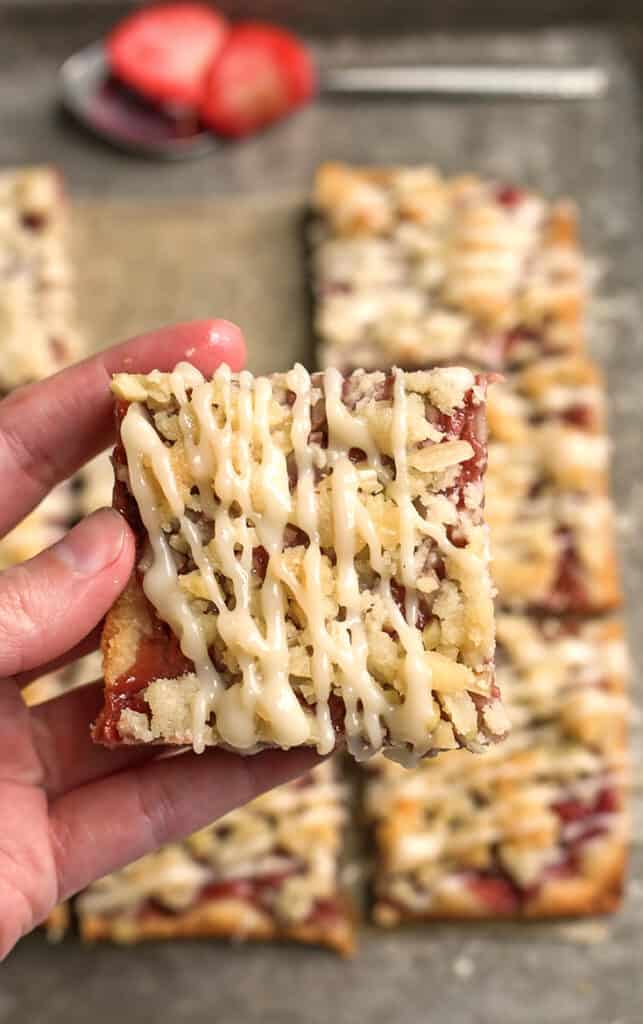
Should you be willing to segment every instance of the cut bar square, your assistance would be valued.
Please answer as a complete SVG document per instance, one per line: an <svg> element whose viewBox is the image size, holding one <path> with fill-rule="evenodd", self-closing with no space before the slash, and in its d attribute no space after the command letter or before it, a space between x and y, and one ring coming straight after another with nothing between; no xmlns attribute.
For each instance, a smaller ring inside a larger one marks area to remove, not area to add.
<svg viewBox="0 0 643 1024"><path fill-rule="evenodd" d="M115 453L117 505L128 518L139 539L139 564L123 597L109 614L104 631L105 706L94 728L94 739L107 744L156 742L223 746L249 753L265 747L315 746L321 754L330 752L340 740L358 760L384 749L405 763L441 749L464 747L477 751L506 733L506 720L494 681L494 631L487 534L482 516L484 471L486 462L485 379L461 367L413 373L357 371L345 378L334 368L311 377L302 367L264 379L220 369L209 382L186 363L172 373L116 376L113 387L120 404L120 444Z"/></svg>
<svg viewBox="0 0 643 1024"><path fill-rule="evenodd" d="M79 356L81 346L79 337L73 324L74 316L70 261L67 242L67 211L61 180L54 168L34 167L0 171L0 348L2 355L0 370L0 397L19 386L48 376Z"/></svg>
<svg viewBox="0 0 643 1024"><path fill-rule="evenodd" d="M345 812L342 786L335 780L332 763L325 763L304 777L273 790L181 842L170 845L91 885L75 902L83 939L131 943L151 939L163 939L220 937L235 940L283 940L326 946L348 956L354 949L353 917L338 887L338 865L341 835Z"/></svg>
<svg viewBox="0 0 643 1024"><path fill-rule="evenodd" d="M375 836L377 855L375 919L388 927L407 919L579 915L613 911L618 906L624 882L628 835L627 801L628 769L626 739L628 705L625 693L626 657L621 623L612 621L531 620L522 616L498 615L497 673L513 727L507 741L479 757L446 754L408 774L381 759L374 762L368 781L367 809Z"/></svg>
<svg viewBox="0 0 643 1024"><path fill-rule="evenodd" d="M621 600L614 541L613 510L608 497L608 467L609 445L605 430L605 403L601 376L596 366L584 357L561 357L545 359L510 373L490 390L488 405L489 434L486 514L491 536L493 576L501 606L550 612L597 613L617 607Z"/></svg>
<svg viewBox="0 0 643 1024"><path fill-rule="evenodd" d="M563 488L603 494L607 489L608 442L606 436L605 388L602 375L595 363L583 356L571 357L552 357L540 360L518 370L507 372L502 379L495 381L488 398L489 442L511 445L514 452L533 447L551 474Z"/></svg>
<svg viewBox="0 0 643 1024"><path fill-rule="evenodd" d="M463 363L500 371L553 354L576 354L585 348L586 265L578 245L575 206L568 202L552 202L537 193L468 175L447 178L431 167L366 168L333 163L320 166L313 186L310 237L312 282L320 366L335 365L345 371L357 366L382 370L392 364L412 368Z"/></svg>
<svg viewBox="0 0 643 1024"><path fill-rule="evenodd" d="M525 493L525 485L532 471L530 462L496 466L496 453L490 449L488 521L491 535L493 576L498 592L499 603L506 608L552 613L597 614L616 608L622 603L614 545L614 518L612 504L607 497L568 493L545 493L534 498Z"/></svg>

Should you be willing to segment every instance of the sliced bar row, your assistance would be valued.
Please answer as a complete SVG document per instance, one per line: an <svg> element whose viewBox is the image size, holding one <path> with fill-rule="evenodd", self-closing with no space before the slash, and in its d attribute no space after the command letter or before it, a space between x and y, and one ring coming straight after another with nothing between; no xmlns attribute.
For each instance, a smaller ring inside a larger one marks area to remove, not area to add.
<svg viewBox="0 0 643 1024"><path fill-rule="evenodd" d="M310 234L316 329L321 363L346 368L358 363L385 369L392 364L424 368L448 362L500 371L504 377L489 389L486 506L498 609L498 682L513 725L507 741L478 757L448 752L408 773L379 758L368 771L367 809L376 848L376 920L389 926L409 918L527 916L551 916L613 910L619 902L626 862L628 761L625 648L621 623L599 617L621 605L614 545L604 387L601 375L584 350L589 276L577 239L575 209L570 203L550 203L534 193L470 177L446 179L430 168L363 169L334 164L320 167L315 183Z"/></svg>

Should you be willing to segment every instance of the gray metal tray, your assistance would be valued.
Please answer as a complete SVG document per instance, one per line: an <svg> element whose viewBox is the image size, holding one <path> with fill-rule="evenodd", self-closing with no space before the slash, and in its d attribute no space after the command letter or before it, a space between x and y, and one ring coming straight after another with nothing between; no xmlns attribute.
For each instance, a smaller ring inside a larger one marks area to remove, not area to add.
<svg viewBox="0 0 643 1024"><path fill-rule="evenodd" d="M77 203L77 237L83 319L95 346L168 319L216 314L240 321L249 337L253 370L273 369L307 356L309 336L299 231L307 187L317 162L328 157L370 162L433 161L447 171L470 169L576 197L581 205L586 243L602 273L595 313L594 350L608 372L614 452L614 474L632 645L641 665L642 483L640 445L643 423L643 361L638 286L643 262L639 229L638 102L636 83L617 38L570 31L506 37L431 37L363 43L337 38L316 44L321 58L331 60L549 60L561 63L597 59L614 75L608 99L579 105L385 101L320 103L268 134L189 166L167 167L135 162L104 148L51 117L50 90L56 65L75 43L88 42L75 20L64 32L52 21L47 35L29 41L30 59L19 61L0 44L0 163L53 159L60 163ZM386 934L365 926L357 959L347 964L321 951L283 947L235 947L197 942L154 944L126 950L103 946L85 950L73 935L53 949L38 935L25 939L0 971L0 1024L23 1020L67 1024L121 1020L283 1024L460 1022L630 1024L640 1021L643 987L640 957L643 917L642 853L635 847L626 909L613 920L580 924L437 926Z"/></svg>

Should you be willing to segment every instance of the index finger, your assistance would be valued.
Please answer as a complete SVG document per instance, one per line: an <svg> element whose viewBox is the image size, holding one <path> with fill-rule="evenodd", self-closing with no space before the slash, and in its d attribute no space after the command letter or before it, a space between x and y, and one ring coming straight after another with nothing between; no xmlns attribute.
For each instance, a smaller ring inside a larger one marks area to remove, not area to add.
<svg viewBox="0 0 643 1024"><path fill-rule="evenodd" d="M208 376L224 361L234 370L242 369L245 359L245 345L239 328L225 320L211 319L167 327L132 339L60 372L53 377L18 390L0 403L0 478L3 482L3 493L11 498L10 505L0 506L0 535L8 531L34 507L55 484L67 478L86 461L110 444L113 436L113 403L109 388L111 375L116 372L147 373L153 369L170 370L181 360L189 360Z"/></svg>
<svg viewBox="0 0 643 1024"><path fill-rule="evenodd" d="M187 751L165 759L148 761L78 787L53 800L50 806L50 832L57 870L60 899L66 898L92 881L113 871L168 842L180 839L272 788L311 770L321 759L310 749L294 749L287 752L271 750L245 757L220 750L211 749L200 755Z"/></svg>

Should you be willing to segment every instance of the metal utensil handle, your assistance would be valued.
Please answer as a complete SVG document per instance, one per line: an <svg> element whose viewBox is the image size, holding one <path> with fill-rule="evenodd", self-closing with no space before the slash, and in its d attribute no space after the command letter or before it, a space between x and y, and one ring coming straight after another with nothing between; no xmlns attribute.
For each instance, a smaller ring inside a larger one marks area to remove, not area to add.
<svg viewBox="0 0 643 1024"><path fill-rule="evenodd" d="M607 70L597 66L582 66L570 68L514 66L501 65L469 66L362 66L328 68L324 71L321 82L322 90L330 93L417 94L467 97L518 97L577 100L598 98L605 94L610 83Z"/></svg>

